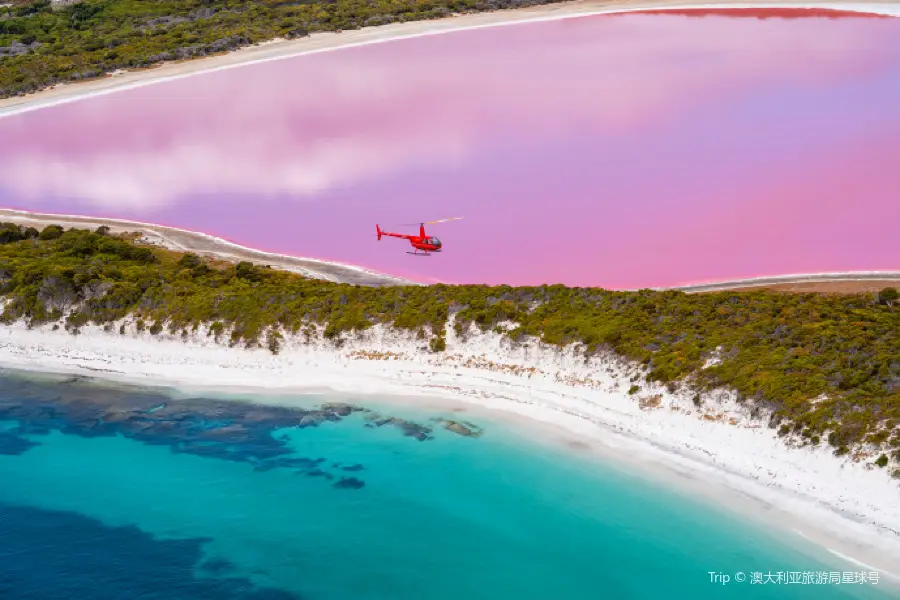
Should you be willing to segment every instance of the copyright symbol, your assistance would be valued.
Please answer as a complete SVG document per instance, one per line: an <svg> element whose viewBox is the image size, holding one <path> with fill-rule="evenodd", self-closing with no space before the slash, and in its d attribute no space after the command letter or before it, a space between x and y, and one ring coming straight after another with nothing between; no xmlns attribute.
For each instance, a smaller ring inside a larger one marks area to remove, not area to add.
<svg viewBox="0 0 900 600"><path fill-rule="evenodd" d="M737 572L735 575L735 581L738 582L742 582L746 580L746 576L745 573L741 572Z"/></svg>

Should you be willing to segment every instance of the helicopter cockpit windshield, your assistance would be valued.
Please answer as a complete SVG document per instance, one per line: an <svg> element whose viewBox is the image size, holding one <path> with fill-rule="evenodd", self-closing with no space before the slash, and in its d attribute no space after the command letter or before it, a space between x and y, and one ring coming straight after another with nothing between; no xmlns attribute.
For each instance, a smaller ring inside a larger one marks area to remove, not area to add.
<svg viewBox="0 0 900 600"><path fill-rule="evenodd" d="M429 243L434 246L438 246L437 247L441 246L441 241L436 237L432 237L429 239Z"/></svg>

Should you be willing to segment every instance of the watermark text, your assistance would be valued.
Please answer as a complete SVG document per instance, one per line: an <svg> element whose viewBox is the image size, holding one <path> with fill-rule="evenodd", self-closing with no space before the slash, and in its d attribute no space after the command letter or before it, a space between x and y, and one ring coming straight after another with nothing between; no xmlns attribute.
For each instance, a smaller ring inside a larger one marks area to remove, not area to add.
<svg viewBox="0 0 900 600"><path fill-rule="evenodd" d="M712 571L708 572L709 583L721 585L728 585L734 583L747 583L755 585L844 585L879 584L879 573L875 571L845 571L841 572L816 570L798 571L785 570L769 571L758 571L751 570L730 572Z"/></svg>

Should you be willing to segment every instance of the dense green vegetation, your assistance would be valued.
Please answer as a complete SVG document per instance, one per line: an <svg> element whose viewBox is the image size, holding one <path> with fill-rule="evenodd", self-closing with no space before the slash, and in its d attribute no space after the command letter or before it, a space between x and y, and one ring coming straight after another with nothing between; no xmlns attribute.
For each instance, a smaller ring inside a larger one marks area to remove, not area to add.
<svg viewBox="0 0 900 600"><path fill-rule="evenodd" d="M0 223L0 293L9 299L0 319L7 323L23 318L34 324L61 320L72 333L87 323L106 324L134 314L139 329L187 334L205 322L216 337L230 335L230 343L265 346L278 353L284 333L312 335L311 323L325 325L325 336L339 344L346 332L365 329L379 322L418 332L434 353L445 350L444 327L450 314L455 314L458 331L473 323L484 332L510 320L519 326L503 335L539 337L552 345L583 341L589 353L611 350L648 367L648 379L669 385L684 384L699 390L729 385L749 406L775 410L771 425L815 443L824 438L841 454L865 442L883 445L900 461L900 308L895 291L857 295L793 294L763 291L690 294L673 291L616 292L590 288L481 286L423 286L372 288L330 283L243 262L236 264L212 263L197 256L147 248L100 230L94 232L50 226L40 231ZM703 368L712 356L721 361Z"/></svg>
<svg viewBox="0 0 900 600"><path fill-rule="evenodd" d="M4 8L0 0L0 98L32 92L59 82L91 78L120 69L142 68L165 61L201 57L276 38L297 38L317 32L350 30L388 23L442 18L455 13L477 12L555 2L560 0L263 0L252 2L225 0L91 0L68 4L51 4L50 0L7 0L12 3Z"/></svg>

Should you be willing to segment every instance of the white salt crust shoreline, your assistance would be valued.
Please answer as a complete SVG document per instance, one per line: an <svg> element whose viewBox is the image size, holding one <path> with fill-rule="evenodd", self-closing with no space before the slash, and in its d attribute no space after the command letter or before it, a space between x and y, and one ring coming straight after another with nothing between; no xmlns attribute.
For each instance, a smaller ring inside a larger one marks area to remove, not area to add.
<svg viewBox="0 0 900 600"><path fill-rule="evenodd" d="M345 341L339 349L320 337L310 340L287 336L278 356L265 349L228 348L226 332L219 344L202 327L190 336L138 333L128 319L106 332L100 327L84 327L77 336L46 326L29 329L22 323L0 327L0 367L91 376L146 385L169 386L186 391L204 389L230 393L272 394L270 401L290 403L290 393L330 390L343 393L376 395L421 407L425 397L472 405L534 422L536 432L561 432L591 448L677 475L694 488L707 493L727 492L729 502L751 499L756 513L823 546L852 569L880 570L882 586L896 586L900 580L900 484L889 477L889 469L867 468L873 457L859 463L834 456L825 445L817 449L793 447L767 427L767 414L754 419L727 391L718 392L697 408L690 394L642 384L640 393L626 394L639 370L614 357L583 358L574 345L561 350L533 341L517 345L493 333L470 332L462 342L448 324L446 352L428 353L426 340L378 326ZM126 324L126 334L119 334L119 325Z"/></svg>

